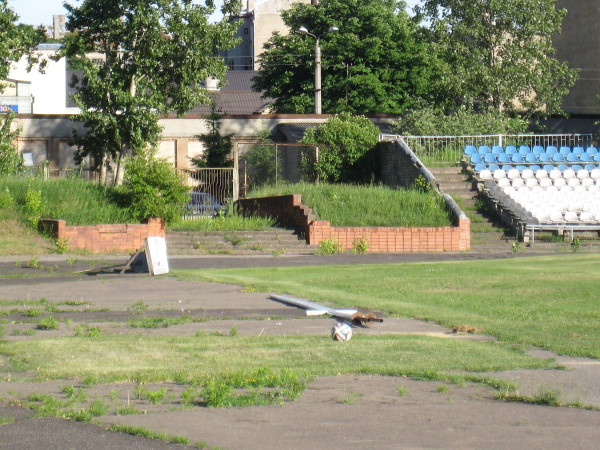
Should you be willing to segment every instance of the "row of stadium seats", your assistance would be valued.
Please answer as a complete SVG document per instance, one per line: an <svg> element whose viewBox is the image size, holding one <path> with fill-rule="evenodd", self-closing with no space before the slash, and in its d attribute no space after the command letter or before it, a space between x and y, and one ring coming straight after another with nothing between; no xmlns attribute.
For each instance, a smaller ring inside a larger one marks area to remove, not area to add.
<svg viewBox="0 0 600 450"><path fill-rule="evenodd" d="M538 185L532 188L525 186L518 187L508 186L502 187L493 180L488 180L485 184L490 198L501 204L504 209L519 217L524 222L534 220L540 224L553 224L557 225L570 224L585 224L594 225L600 223L600 188L595 184L590 190L580 186L574 191L567 186L559 188L555 187L544 188Z"/></svg>
<svg viewBox="0 0 600 450"><path fill-rule="evenodd" d="M518 150L515 146L506 146L506 148L496 145L491 148L486 145L481 145L477 148L473 145L466 145L464 152L469 157L477 153L483 156L486 154L490 153L498 155L504 153L511 156L517 153L525 156L529 154L539 155L543 154L552 155L558 153L566 155L571 154L580 155L585 153L592 156L600 152L595 147L590 146L585 149L580 146L576 146L572 149L567 146L563 146L559 149L555 146L548 146L545 148L541 146L534 146L532 150L528 145L521 145Z"/></svg>
<svg viewBox="0 0 600 450"><path fill-rule="evenodd" d="M555 167L561 170L566 170L571 167L575 170L585 169L589 171L600 166L600 152L594 147L589 147L585 150L581 147L562 147L558 149L554 146L543 147L537 146L532 150L527 146L521 146L518 150L513 146L508 146L504 148L500 146L495 146L491 149L487 146L481 146L477 149L473 145L465 147L464 153L476 172L487 169L493 171L499 168L507 171L514 167L521 171L529 168L535 171L542 169L549 171Z"/></svg>

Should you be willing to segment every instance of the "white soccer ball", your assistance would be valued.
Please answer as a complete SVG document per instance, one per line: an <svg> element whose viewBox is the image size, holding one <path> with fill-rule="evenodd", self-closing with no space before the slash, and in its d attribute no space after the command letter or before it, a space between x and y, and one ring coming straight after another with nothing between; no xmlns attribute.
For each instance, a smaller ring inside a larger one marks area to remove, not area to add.
<svg viewBox="0 0 600 450"><path fill-rule="evenodd" d="M334 325L331 332L331 335L334 340L341 341L345 342L350 340L352 336L352 328L346 323L339 322Z"/></svg>

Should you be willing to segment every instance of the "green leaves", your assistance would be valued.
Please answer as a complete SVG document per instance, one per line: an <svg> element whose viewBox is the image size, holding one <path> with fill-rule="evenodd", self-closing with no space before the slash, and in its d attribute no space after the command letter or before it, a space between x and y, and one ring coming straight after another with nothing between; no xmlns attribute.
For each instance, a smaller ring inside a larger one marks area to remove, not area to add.
<svg viewBox="0 0 600 450"><path fill-rule="evenodd" d="M309 113L314 111L314 64L315 38L294 33L303 25L313 34L321 37L322 65L323 113L351 112L356 113L400 113L410 106L414 97L428 96L429 79L432 75L430 60L431 49L429 43L423 39L416 25L394 0L324 0L316 6L308 4L295 4L291 10L282 12L283 19L290 32L288 36L273 35L260 58L260 73L255 79L254 89L264 91L267 95L276 98L274 106L278 112ZM330 26L338 26L339 33L326 34Z"/></svg>
<svg viewBox="0 0 600 450"><path fill-rule="evenodd" d="M87 128L84 134L74 132L73 141L79 148L79 157L92 156L97 167L106 155L116 159L120 154L138 153L157 144L161 131L158 122L159 114L182 115L195 106L209 101L208 92L199 84L209 77L223 78L226 68L218 52L234 47L236 25L222 21L216 24L208 24L208 16L215 8L201 7L186 0L157 0L150 2L139 0L86 0L79 7L67 6L69 13L67 28L70 33L66 36L61 55L69 58L71 67L83 71L83 78L74 99L83 112L73 120L78 120Z"/></svg>
<svg viewBox="0 0 600 450"><path fill-rule="evenodd" d="M320 150L314 166L320 180L334 182L341 181L358 183L368 181L374 169L373 162L368 156L370 151L374 149L378 141L379 129L364 116L354 116L348 113L342 113L330 119L323 125L308 130L301 142L308 145L326 147Z"/></svg>
<svg viewBox="0 0 600 450"><path fill-rule="evenodd" d="M426 0L419 10L420 17L426 19L430 25L430 34L439 46L439 55L445 68L443 77L438 84L440 96L445 97L446 106L452 108L471 105L476 100L480 102L484 110L511 111L525 111L530 115L536 114L545 115L559 112L562 99L576 80L578 72L552 57L555 51L552 45L552 34L560 32L565 10L556 10L556 0L544 0L525 2L518 0Z"/></svg>

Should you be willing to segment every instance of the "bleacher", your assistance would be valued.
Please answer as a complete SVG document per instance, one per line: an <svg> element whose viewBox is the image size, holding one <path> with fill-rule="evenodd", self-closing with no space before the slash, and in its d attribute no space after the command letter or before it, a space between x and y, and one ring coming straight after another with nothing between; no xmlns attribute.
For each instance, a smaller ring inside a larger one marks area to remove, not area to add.
<svg viewBox="0 0 600 450"><path fill-rule="evenodd" d="M497 146L490 147L483 145L478 147L467 145L464 152L464 160L481 189L497 207L500 212L526 241L534 241L536 232L542 231L569 232L572 240L576 232L600 232L600 152L594 147L577 147L535 146L531 149L528 145L503 147Z"/></svg>

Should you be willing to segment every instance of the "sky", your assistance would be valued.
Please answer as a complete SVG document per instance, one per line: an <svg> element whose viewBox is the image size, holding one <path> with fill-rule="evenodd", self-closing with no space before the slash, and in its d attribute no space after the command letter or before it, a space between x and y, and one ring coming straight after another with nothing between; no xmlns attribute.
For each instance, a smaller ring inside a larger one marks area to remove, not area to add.
<svg viewBox="0 0 600 450"><path fill-rule="evenodd" d="M9 5L20 17L19 22L38 26L39 24L52 25L52 16L58 14L67 14L63 6L64 0L9 0ZM74 6L80 6L83 0L68 0ZM407 0L410 9L420 0Z"/></svg>

